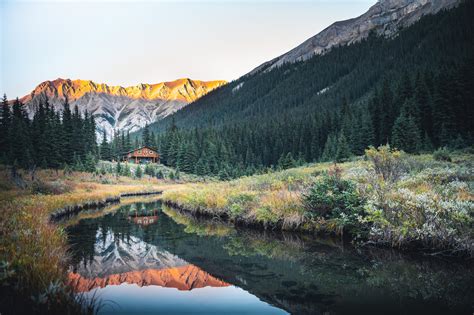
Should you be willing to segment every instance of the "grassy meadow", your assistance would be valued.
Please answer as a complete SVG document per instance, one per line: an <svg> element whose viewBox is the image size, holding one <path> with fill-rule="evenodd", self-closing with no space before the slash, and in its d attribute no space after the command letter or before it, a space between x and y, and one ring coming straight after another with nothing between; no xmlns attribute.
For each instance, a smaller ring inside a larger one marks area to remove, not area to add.
<svg viewBox="0 0 474 315"><path fill-rule="evenodd" d="M347 232L354 241L401 248L415 248L434 253L474 256L474 237L473 233L474 211L474 176L473 172L474 156L468 153L455 153L437 152L433 155L410 155L385 147L368 149L365 156L341 164L319 163L265 174L246 177L227 182L185 184L164 192L162 198L166 203L188 211L214 216L222 216L237 224L258 225L271 229L295 230L340 235Z"/></svg>

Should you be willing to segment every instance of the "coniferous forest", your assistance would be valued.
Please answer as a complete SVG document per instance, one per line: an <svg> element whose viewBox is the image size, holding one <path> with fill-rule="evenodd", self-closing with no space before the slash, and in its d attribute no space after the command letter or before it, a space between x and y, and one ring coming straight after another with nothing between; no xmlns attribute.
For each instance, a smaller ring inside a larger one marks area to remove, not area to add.
<svg viewBox="0 0 474 315"><path fill-rule="evenodd" d="M390 39L373 35L359 43L337 48L321 56L316 56L307 61L284 65L275 69L247 75L203 97L171 117L147 127L144 131L162 154L162 162L186 172L202 175L218 175L222 178L236 177L273 167L286 168L303 162L341 160L353 155L361 155L369 145L390 144L409 153L429 152L440 147L462 148L473 144L474 96L472 90L474 83L474 3L467 1L455 9L424 17L418 22Z"/></svg>
<svg viewBox="0 0 474 315"><path fill-rule="evenodd" d="M46 98L38 106L32 119L29 119L22 103L17 99L10 105L5 94L2 101L0 121L0 128L2 136L0 140L0 158L3 163L27 169L31 169L36 167L57 169L70 167L72 169L87 171L94 171L98 155L96 139L96 125L93 117L86 112L82 116L76 105L72 112L66 98L61 112L55 111Z"/></svg>

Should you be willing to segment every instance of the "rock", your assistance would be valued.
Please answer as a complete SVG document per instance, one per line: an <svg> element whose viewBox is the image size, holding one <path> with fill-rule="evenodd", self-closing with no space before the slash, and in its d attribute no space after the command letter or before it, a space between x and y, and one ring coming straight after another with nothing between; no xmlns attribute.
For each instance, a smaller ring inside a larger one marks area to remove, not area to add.
<svg viewBox="0 0 474 315"><path fill-rule="evenodd" d="M114 130L136 131L148 124L163 118L173 113L218 87L224 85L226 81L200 81L188 79L180 79L175 81L152 84L141 84L129 87L111 86L100 84L87 80L73 80L60 78L55 80L42 82L29 94L20 99L26 106L28 114L32 118L36 107L45 94L56 110L62 110L64 100L67 96L72 110L76 104L83 114L86 110L95 117L98 128L97 133L101 135L105 129L110 141Z"/></svg>

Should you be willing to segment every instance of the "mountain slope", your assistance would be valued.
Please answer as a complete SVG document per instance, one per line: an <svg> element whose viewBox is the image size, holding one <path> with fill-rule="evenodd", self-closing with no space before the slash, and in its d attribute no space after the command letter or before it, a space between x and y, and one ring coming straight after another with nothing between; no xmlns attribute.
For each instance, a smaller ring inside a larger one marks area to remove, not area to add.
<svg viewBox="0 0 474 315"><path fill-rule="evenodd" d="M187 79L181 79L174 81L155 84L142 84L130 87L112 86L105 84L100 84L87 80L58 79L42 82L29 94L19 99L25 104L29 114L32 115L38 103L43 99L43 95L47 96L50 103L58 110L60 110L66 96L72 106L77 105L81 112L87 111L95 116L97 125L101 131L105 130L109 136L113 134L113 129L134 131L148 124L165 117L180 109L216 88L225 84L225 81L202 81Z"/></svg>
<svg viewBox="0 0 474 315"><path fill-rule="evenodd" d="M336 46L352 44L366 38L370 32L374 32L379 35L392 36L398 32L400 28L406 27L417 21L423 16L427 14L434 14L445 8L449 8L459 3L459 0L381 0L374 5L364 14L358 17L344 21L336 22L324 30L283 55L265 63L253 70L251 74L255 73L261 70L269 70L289 62L291 63L308 59L315 55L324 53Z"/></svg>
<svg viewBox="0 0 474 315"><path fill-rule="evenodd" d="M473 142L473 96L471 87L474 83L474 19L474 2L465 1L456 8L426 16L389 38L374 35L353 44L331 48L330 52L302 61L287 63L270 71L262 71L247 75L203 97L190 106L151 126L152 131L163 133L155 140L164 162L181 170L207 174L218 174L236 176L283 163L288 153L302 161L310 161L333 158L339 141L349 147L346 151L360 155L367 146L389 143L409 152L417 152L444 145L462 146ZM167 131L172 123L172 117L179 131Z"/></svg>

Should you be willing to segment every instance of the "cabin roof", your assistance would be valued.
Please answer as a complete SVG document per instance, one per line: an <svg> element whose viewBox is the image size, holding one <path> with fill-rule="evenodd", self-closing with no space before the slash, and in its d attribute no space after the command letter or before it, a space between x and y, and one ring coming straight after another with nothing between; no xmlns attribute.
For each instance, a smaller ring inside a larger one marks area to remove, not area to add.
<svg viewBox="0 0 474 315"><path fill-rule="evenodd" d="M141 150L145 148L146 148L153 151L158 154L158 151L154 149L149 146L143 146L138 148L137 148L133 150L123 153L123 155L125 155L136 151Z"/></svg>

